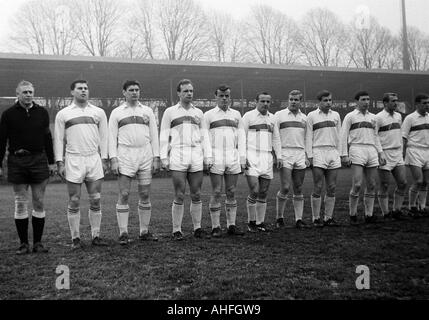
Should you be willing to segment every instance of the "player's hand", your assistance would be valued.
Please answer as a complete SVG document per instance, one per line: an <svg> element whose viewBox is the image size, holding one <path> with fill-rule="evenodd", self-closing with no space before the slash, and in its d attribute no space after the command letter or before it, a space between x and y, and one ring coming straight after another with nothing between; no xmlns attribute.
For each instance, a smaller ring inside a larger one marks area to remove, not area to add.
<svg viewBox="0 0 429 320"><path fill-rule="evenodd" d="M160 159L159 157L155 157L153 158L152 169L152 173L156 173L159 172L160 168Z"/></svg>
<svg viewBox="0 0 429 320"><path fill-rule="evenodd" d="M384 153L385 152L380 152L379 155L379 165L382 166L386 165L387 162L386 157Z"/></svg>
<svg viewBox="0 0 429 320"><path fill-rule="evenodd" d="M109 171L109 160L107 159L102 159L103 172L105 176Z"/></svg>
<svg viewBox="0 0 429 320"><path fill-rule="evenodd" d="M277 169L281 169L283 165L283 164L282 160L278 159L276 159L275 164L275 165Z"/></svg>
<svg viewBox="0 0 429 320"><path fill-rule="evenodd" d="M313 165L313 158L307 158L306 156L305 163L306 167L309 168L307 167L312 167Z"/></svg>
<svg viewBox="0 0 429 320"><path fill-rule="evenodd" d="M115 175L119 175L119 165L117 157L114 157L110 159L110 168L111 172Z"/></svg>
<svg viewBox="0 0 429 320"><path fill-rule="evenodd" d="M55 176L53 175L57 174L57 166L54 164L48 164L48 167L50 176Z"/></svg>
<svg viewBox="0 0 429 320"><path fill-rule="evenodd" d="M164 170L168 171L170 170L169 167L169 160L167 159L161 159L161 169Z"/></svg>
<svg viewBox="0 0 429 320"><path fill-rule="evenodd" d="M203 166L203 170L204 174L205 174L209 175L210 173L210 168L212 167L212 163L210 162L204 162Z"/></svg>
<svg viewBox="0 0 429 320"><path fill-rule="evenodd" d="M59 175L61 179L65 181L66 177L65 179L65 167L63 162L62 161L58 161L57 164L57 171L58 177Z"/></svg>
<svg viewBox="0 0 429 320"><path fill-rule="evenodd" d="M341 161L344 166L349 167L351 166L351 162L349 157L347 156L341 156Z"/></svg>

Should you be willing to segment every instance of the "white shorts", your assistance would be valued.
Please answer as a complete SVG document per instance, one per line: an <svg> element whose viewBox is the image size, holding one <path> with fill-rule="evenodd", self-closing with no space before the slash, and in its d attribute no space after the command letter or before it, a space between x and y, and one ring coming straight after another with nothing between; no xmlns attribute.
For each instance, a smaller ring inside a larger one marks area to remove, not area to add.
<svg viewBox="0 0 429 320"><path fill-rule="evenodd" d="M239 158L238 149L233 149L235 150L225 151L213 150L213 164L210 170L211 173L220 175L229 174L237 174L241 173L240 156Z"/></svg>
<svg viewBox="0 0 429 320"><path fill-rule="evenodd" d="M384 150L384 152L386 159L386 165L382 166L379 166L379 169L391 171L398 166L404 166L405 164L403 157L402 151L401 147L396 149L392 149Z"/></svg>
<svg viewBox="0 0 429 320"><path fill-rule="evenodd" d="M353 165L360 165L364 167L378 167L379 163L377 150L375 146L369 145L351 145L349 151L349 157Z"/></svg>
<svg viewBox="0 0 429 320"><path fill-rule="evenodd" d="M293 170L294 169L306 169L305 158L305 151L304 149L296 148L282 148L282 159L283 167L289 169Z"/></svg>
<svg viewBox="0 0 429 320"><path fill-rule="evenodd" d="M423 148L408 147L406 151L405 162L406 165L410 165L414 166L419 167L425 170L429 169L429 149Z"/></svg>
<svg viewBox="0 0 429 320"><path fill-rule="evenodd" d="M338 150L334 147L315 147L317 148L313 148L313 167L317 167L319 168L331 170L332 169L337 169L341 167L341 159Z"/></svg>
<svg viewBox="0 0 429 320"><path fill-rule="evenodd" d="M271 152L261 151L260 152L256 151L248 150L247 153L247 160L250 166L245 170L245 174L249 176L261 177L267 179L273 179L273 157Z"/></svg>
<svg viewBox="0 0 429 320"><path fill-rule="evenodd" d="M197 147L174 148L170 150L170 157L169 159L170 163L169 168L174 171L189 172L197 172L203 170L203 161L204 161L202 148L200 147L201 146Z"/></svg>
<svg viewBox="0 0 429 320"><path fill-rule="evenodd" d="M147 146L139 148L128 147L121 145L118 146L118 156L119 170L120 174L127 176L132 178L137 175L137 180L146 182L143 184L150 184L152 176L152 169L153 157L152 148L149 143Z"/></svg>
<svg viewBox="0 0 429 320"><path fill-rule="evenodd" d="M66 153L65 160L65 176L67 181L74 183L82 183L85 181L96 181L104 177L103 168L100 155L98 153L91 155L85 156Z"/></svg>

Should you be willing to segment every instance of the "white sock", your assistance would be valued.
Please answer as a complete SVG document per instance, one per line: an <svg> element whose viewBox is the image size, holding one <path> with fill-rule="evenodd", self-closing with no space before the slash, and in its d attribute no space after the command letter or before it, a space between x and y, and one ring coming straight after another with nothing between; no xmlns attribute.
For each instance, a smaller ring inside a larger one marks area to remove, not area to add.
<svg viewBox="0 0 429 320"><path fill-rule="evenodd" d="M279 190L276 196L276 219L283 218L284 216L284 212L287 201L287 194L282 194Z"/></svg>
<svg viewBox="0 0 429 320"><path fill-rule="evenodd" d="M149 202L144 203L139 201L138 206L139 225L140 229L140 235L148 233L149 223L150 225L151 213L151 203Z"/></svg>
<svg viewBox="0 0 429 320"><path fill-rule="evenodd" d="M72 208L68 207L67 210L67 217L70 229L71 235L72 240L76 238L80 238L80 209L78 208Z"/></svg>
<svg viewBox="0 0 429 320"><path fill-rule="evenodd" d="M389 201L388 194L382 194L378 193L378 200L381 211L383 216L388 214L389 210L388 209L389 205L388 207Z"/></svg>
<svg viewBox="0 0 429 320"><path fill-rule="evenodd" d="M196 201L198 202L191 201L190 210L191 215L194 229L194 231L200 228L201 228L202 210L202 202L200 201Z"/></svg>
<svg viewBox="0 0 429 320"><path fill-rule="evenodd" d="M92 238L99 237L100 233L101 220L102 216L101 209L97 210L95 210L89 209L88 214L89 222L90 222Z"/></svg>
<svg viewBox="0 0 429 320"><path fill-rule="evenodd" d="M256 203L256 224L258 225L264 222L265 218L267 204L266 201L262 200L257 200Z"/></svg>
<svg viewBox="0 0 429 320"><path fill-rule="evenodd" d="M425 188L421 190L419 190L418 195L418 199L419 209L421 210L425 209L426 205L427 193L427 189Z"/></svg>
<svg viewBox="0 0 429 320"><path fill-rule="evenodd" d="M418 195L418 190L414 190L413 186L411 186L409 190L409 209L413 208L411 207L416 207L416 202Z"/></svg>
<svg viewBox="0 0 429 320"><path fill-rule="evenodd" d="M181 232L181 226L183 218L184 212L184 206L183 204L179 204L173 201L172 210L172 217L173 229L173 233L179 231Z"/></svg>
<svg viewBox="0 0 429 320"><path fill-rule="evenodd" d="M225 210L226 214L227 226L229 229L229 226L237 224L236 223L237 204L237 201L235 200L231 201L227 200L225 202Z"/></svg>
<svg viewBox="0 0 429 320"><path fill-rule="evenodd" d="M247 199L246 204L248 216L248 222L252 221L256 221L256 199L254 199L248 196Z"/></svg>
<svg viewBox="0 0 429 320"><path fill-rule="evenodd" d="M215 203L213 204L209 203L209 207L210 215L211 219L212 229L219 227L220 227L220 222L221 204L219 203Z"/></svg>
<svg viewBox="0 0 429 320"><path fill-rule="evenodd" d="M295 216L295 220L298 221L298 220L302 220L303 216L304 200L304 196L302 195L294 195L293 198L293 204Z"/></svg>
<svg viewBox="0 0 429 320"><path fill-rule="evenodd" d="M319 196L321 195L316 195L312 194L311 197L311 207L312 211L313 223L316 219L320 219L321 197Z"/></svg>
<svg viewBox="0 0 429 320"><path fill-rule="evenodd" d="M127 203L126 205L116 204L116 212L118 225L119 229L119 233L120 235L123 233L128 233L128 226L129 210L129 206Z"/></svg>
<svg viewBox="0 0 429 320"><path fill-rule="evenodd" d="M335 205L335 197L330 197L325 195L324 203L325 207L325 216L324 220L326 221L332 218Z"/></svg>
<svg viewBox="0 0 429 320"><path fill-rule="evenodd" d="M373 215L373 211L375 198L375 194L364 194L364 200L365 216L371 217Z"/></svg>
<svg viewBox="0 0 429 320"><path fill-rule="evenodd" d="M351 192L350 191L349 198L349 212L350 216L356 216L357 214L357 209L359 198L359 194L355 194Z"/></svg>

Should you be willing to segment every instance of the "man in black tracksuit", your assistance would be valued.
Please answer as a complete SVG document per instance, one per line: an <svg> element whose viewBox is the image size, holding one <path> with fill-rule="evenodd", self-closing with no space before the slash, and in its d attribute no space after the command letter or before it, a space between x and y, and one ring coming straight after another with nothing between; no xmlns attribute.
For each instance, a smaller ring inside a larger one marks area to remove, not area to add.
<svg viewBox="0 0 429 320"><path fill-rule="evenodd" d="M29 216L27 206L28 202L27 197L28 186L31 186L33 207L32 214L33 240L33 252L37 253L48 252L41 242L45 222L44 195L49 176L54 173L54 159L52 138L49 126L49 115L46 109L38 105L33 101L34 93L34 87L29 81L21 81L16 88L17 102L2 114L0 122L0 178L3 174L2 165L7 143L9 153L7 161L8 173L8 182L12 183L15 197L15 222L21 245L16 253L22 255L30 252L28 237L28 228Z"/></svg>

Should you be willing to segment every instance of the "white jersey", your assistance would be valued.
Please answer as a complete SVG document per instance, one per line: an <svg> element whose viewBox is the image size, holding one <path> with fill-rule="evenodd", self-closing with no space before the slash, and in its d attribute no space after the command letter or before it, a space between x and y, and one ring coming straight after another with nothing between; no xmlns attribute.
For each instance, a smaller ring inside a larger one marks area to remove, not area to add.
<svg viewBox="0 0 429 320"><path fill-rule="evenodd" d="M158 133L155 116L151 108L140 103L134 107L129 106L127 103L123 103L112 111L109 120L109 157L112 158L118 156L117 150L118 146L122 146L134 148L144 148L149 145L151 145L153 157L159 157L159 142Z"/></svg>
<svg viewBox="0 0 429 320"><path fill-rule="evenodd" d="M85 156L100 153L102 159L108 159L108 131L107 118L104 110L100 108L88 103L86 107L82 108L73 103L58 112L55 119L54 144L55 157L56 161L63 161L64 142L66 153Z"/></svg>
<svg viewBox="0 0 429 320"><path fill-rule="evenodd" d="M282 148L292 148L305 149L305 141L306 129L307 117L303 112L299 111L295 114L287 108L276 112L275 116L276 120L276 126L278 127L280 135L281 145Z"/></svg>
<svg viewBox="0 0 429 320"><path fill-rule="evenodd" d="M346 115L343 121L340 140L340 156L348 156L348 145L353 146L351 145L374 146L379 154L382 150L379 138L376 132L376 122L375 115L367 111L363 113L357 109L354 110Z"/></svg>
<svg viewBox="0 0 429 320"><path fill-rule="evenodd" d="M236 110L229 108L225 111L224 111L218 106L204 113L204 120L206 128L208 128L212 151L213 158L224 158L227 154L232 153L238 150L241 163L245 163L246 155L246 139L241 114Z"/></svg>
<svg viewBox="0 0 429 320"><path fill-rule="evenodd" d="M262 115L256 108L244 114L243 119L243 124L246 137L247 151L252 151L261 152L259 151L268 152L275 151L277 157L281 157L281 146L278 128L275 123L275 116L268 111L266 115Z"/></svg>
<svg viewBox="0 0 429 320"><path fill-rule="evenodd" d="M402 137L407 139L407 147L425 148L429 148L429 115L427 114L424 116L421 115L416 111L407 116L404 120L402 127Z"/></svg>
<svg viewBox="0 0 429 320"><path fill-rule="evenodd" d="M308 114L307 117L306 146L306 150L308 158L313 158L313 148L322 147L331 147L335 148L339 151L339 143L341 131L341 119L339 113L335 111L330 110L326 113L319 109L316 109Z"/></svg>
<svg viewBox="0 0 429 320"><path fill-rule="evenodd" d="M162 118L161 124L160 141L160 154L161 160L167 160L170 149L187 149L193 147L202 148L205 161L211 162L212 151L208 135L207 129L203 120L203 112L192 105L189 109L186 109L179 103L166 109Z"/></svg>
<svg viewBox="0 0 429 320"><path fill-rule="evenodd" d="M402 149L402 140L401 131L402 117L397 111L392 114L383 109L383 110L376 114L375 118L376 120L376 131L378 134L380 141L383 150L398 149Z"/></svg>

